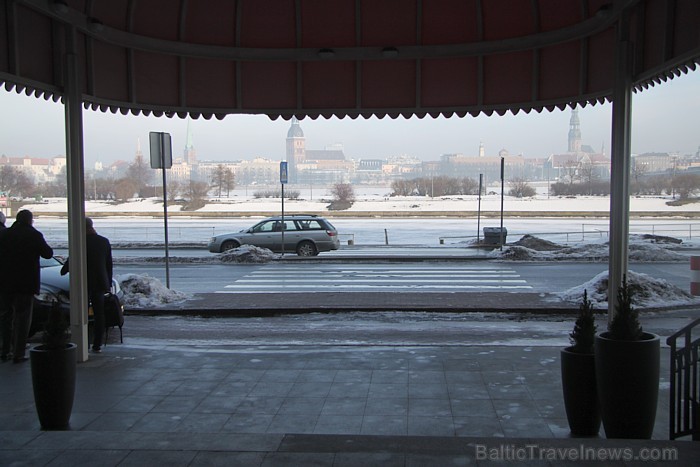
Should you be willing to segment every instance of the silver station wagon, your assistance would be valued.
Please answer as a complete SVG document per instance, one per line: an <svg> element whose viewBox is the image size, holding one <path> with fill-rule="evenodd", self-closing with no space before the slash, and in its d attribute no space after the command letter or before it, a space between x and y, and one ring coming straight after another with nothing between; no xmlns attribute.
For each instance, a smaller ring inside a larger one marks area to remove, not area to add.
<svg viewBox="0 0 700 467"><path fill-rule="evenodd" d="M339 249L339 241L337 229L328 221L324 218L313 215L292 215L284 217L284 222L281 216L266 219L249 228L237 233L222 234L212 237L208 245L209 252L218 253L237 248L243 245L251 245L268 249L274 252L295 252L300 256L314 256L321 252Z"/></svg>

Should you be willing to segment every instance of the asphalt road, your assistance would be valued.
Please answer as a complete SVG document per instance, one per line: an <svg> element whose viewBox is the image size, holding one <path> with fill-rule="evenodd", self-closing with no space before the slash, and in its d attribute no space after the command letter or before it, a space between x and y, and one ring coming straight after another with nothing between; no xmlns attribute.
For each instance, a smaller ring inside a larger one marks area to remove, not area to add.
<svg viewBox="0 0 700 467"><path fill-rule="evenodd" d="M540 262L533 263L477 261L450 262L352 263L307 263L287 264L277 263L255 264L170 264L170 287L186 293L243 292L264 293L271 292L326 291L330 290L351 292L386 291L421 292L438 290L443 292L505 289L516 286L527 292L561 292L589 281L599 273L607 270L607 263L585 263ZM684 290L689 290L690 274L689 265L684 263L631 263L630 270L666 280ZM161 263L151 264L115 264L115 274L147 274L165 283L165 265Z"/></svg>

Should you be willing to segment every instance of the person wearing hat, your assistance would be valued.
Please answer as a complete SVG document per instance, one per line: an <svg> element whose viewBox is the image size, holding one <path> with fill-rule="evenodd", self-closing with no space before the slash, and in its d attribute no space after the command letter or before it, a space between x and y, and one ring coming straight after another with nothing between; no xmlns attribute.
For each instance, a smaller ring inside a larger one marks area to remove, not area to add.
<svg viewBox="0 0 700 467"><path fill-rule="evenodd" d="M107 238L98 234L94 228L92 218L86 217L86 252L88 296L93 309L94 321L92 351L100 354L105 332L105 323L104 300L105 294L109 292L111 287L113 274L113 265L111 244ZM66 260L61 270L62 276L69 271L69 260Z"/></svg>
<svg viewBox="0 0 700 467"><path fill-rule="evenodd" d="M0 295L11 311L12 316L11 337L14 363L20 363L29 359L25 356L26 346L26 341L31 323L34 295L39 293L40 281L40 257L50 259L53 255L53 250L46 242L42 234L33 227L33 213L28 210L21 210L16 214L15 221L11 227L0 232ZM3 340L2 355L6 361L9 357L9 350L5 339L8 334L7 326L3 324Z"/></svg>

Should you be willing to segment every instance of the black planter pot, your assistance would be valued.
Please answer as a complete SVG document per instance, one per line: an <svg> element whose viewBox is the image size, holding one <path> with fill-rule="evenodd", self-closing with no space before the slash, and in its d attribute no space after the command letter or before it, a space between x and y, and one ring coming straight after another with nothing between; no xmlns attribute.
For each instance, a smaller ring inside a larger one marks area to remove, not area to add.
<svg viewBox="0 0 700 467"><path fill-rule="evenodd" d="M571 434L577 436L597 436L600 429L601 419L597 394L595 370L595 359L594 354L575 353L569 347L561 350L561 374L564 400L566 412Z"/></svg>
<svg viewBox="0 0 700 467"><path fill-rule="evenodd" d="M644 332L642 340L635 341L625 341L610 339L607 331L596 336L595 345L595 362L598 393L604 430L607 438L650 439L653 433L658 400L660 361L660 340L658 335Z"/></svg>
<svg viewBox="0 0 700 467"><path fill-rule="evenodd" d="M35 404L40 423L43 430L64 430L69 428L69 423L73 405L75 388L77 357L77 345L70 343L63 349L54 349L48 350L43 344L30 349L31 370Z"/></svg>

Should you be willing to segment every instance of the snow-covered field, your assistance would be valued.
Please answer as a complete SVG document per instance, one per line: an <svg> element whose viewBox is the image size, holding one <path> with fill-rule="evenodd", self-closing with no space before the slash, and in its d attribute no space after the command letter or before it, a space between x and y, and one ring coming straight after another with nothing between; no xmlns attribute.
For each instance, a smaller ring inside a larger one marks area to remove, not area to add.
<svg viewBox="0 0 700 467"><path fill-rule="evenodd" d="M356 201L347 212L387 212L396 211L414 214L425 212L475 212L480 209L478 196L449 196L437 198L412 196L408 197L389 197L390 190L387 186L362 189L356 196ZM578 197L574 198L549 196L545 193L540 193L534 198L524 198L504 197L503 210L509 212L532 212L545 213L549 211L574 212L609 212L610 200L606 197ZM278 213L281 209L281 198L255 198L251 193L242 193L237 189L230 197L210 200L207 205L193 213L232 212L236 213L257 212ZM86 201L86 212L98 214L138 212L163 212L162 202L155 198L147 198L121 203ZM670 197L631 197L630 202L630 212L655 212L671 214L697 213L700 209L700 203L693 203L680 206L667 206ZM331 199L325 191L321 192L317 190L315 195L308 193L303 198L285 200L285 211L290 213L295 212L328 212L327 207ZM62 198L47 198L45 202L25 206L37 213L65 213L67 209L66 199ZM481 196L480 211L500 212L501 206L500 193ZM180 212L181 206L169 203L168 211L173 212Z"/></svg>

